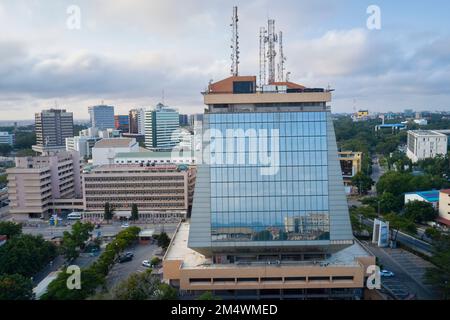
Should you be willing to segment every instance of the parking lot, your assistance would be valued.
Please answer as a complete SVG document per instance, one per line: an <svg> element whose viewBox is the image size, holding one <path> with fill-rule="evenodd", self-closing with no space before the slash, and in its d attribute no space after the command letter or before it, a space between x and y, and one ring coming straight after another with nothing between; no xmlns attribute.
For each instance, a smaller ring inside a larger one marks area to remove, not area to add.
<svg viewBox="0 0 450 320"><path fill-rule="evenodd" d="M439 298L434 290L424 283L423 275L426 269L427 268L432 266L429 262L407 251L400 249L380 248L364 240L364 244L378 259L383 269L386 269L395 273L395 277L382 277L382 287L391 295L396 299L403 300L409 295L415 295L416 298L426 300Z"/></svg>
<svg viewBox="0 0 450 320"><path fill-rule="evenodd" d="M127 262L120 263L116 263L110 271L107 277L106 284L108 291L112 289L118 284L122 281L128 278L132 273L145 271L147 268L141 265L143 260L150 260L161 249L155 244L138 244L125 250L125 252L129 251L133 252L134 256L132 260Z"/></svg>

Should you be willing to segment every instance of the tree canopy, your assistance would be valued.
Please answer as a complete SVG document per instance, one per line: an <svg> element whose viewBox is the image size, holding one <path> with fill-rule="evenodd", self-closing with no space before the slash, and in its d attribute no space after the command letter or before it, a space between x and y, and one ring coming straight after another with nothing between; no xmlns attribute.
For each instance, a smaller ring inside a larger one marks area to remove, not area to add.
<svg viewBox="0 0 450 320"><path fill-rule="evenodd" d="M423 201L414 200L409 202L405 205L404 216L418 223L434 220L437 216L437 212L434 208L432 204L427 202Z"/></svg>

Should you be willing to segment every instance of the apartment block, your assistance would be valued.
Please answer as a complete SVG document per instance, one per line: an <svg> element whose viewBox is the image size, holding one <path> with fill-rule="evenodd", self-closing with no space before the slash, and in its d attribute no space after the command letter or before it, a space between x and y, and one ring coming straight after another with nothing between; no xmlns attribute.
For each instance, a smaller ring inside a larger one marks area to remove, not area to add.
<svg viewBox="0 0 450 320"><path fill-rule="evenodd" d="M196 174L196 169L185 165L166 165L122 164L120 165L109 165L95 166L91 168L86 168L83 173L83 195L86 212L92 211L103 212L105 203L108 202L113 205L117 211L131 211L132 204L136 204L140 212L169 211L182 211L186 213L192 205L192 201Z"/></svg>
<svg viewBox="0 0 450 320"><path fill-rule="evenodd" d="M8 194L10 202L10 211L15 219L24 220L30 218L34 218L47 217L56 210L65 209L62 207L54 207L53 203L59 199L72 199L71 203L82 197L81 186L81 175L80 158L78 152L59 152L50 155L35 157L18 157L15 159L16 167L7 169L8 179Z"/></svg>
<svg viewBox="0 0 450 320"><path fill-rule="evenodd" d="M409 130L407 138L407 154L408 158L415 162L429 158L433 158L439 155L444 155L447 153L448 143L447 139L448 139L447 135L436 131L426 130Z"/></svg>

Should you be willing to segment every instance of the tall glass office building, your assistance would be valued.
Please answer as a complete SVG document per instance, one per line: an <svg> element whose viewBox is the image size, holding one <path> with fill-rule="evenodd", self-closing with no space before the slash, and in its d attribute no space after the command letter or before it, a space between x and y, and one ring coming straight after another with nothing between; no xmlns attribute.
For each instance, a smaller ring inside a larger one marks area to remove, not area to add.
<svg viewBox="0 0 450 320"><path fill-rule="evenodd" d="M189 238L189 247L206 255L229 253L300 252L317 252L326 254L343 248L353 243L353 239L337 152L335 136L329 107L326 103L331 100L331 93L323 89L309 89L289 82L273 84L256 93L256 79L252 77L232 77L211 85L205 95L205 102L208 106L203 123L203 155L198 171Z"/></svg>
<svg viewBox="0 0 450 320"><path fill-rule="evenodd" d="M209 129L214 129L225 133L229 128L233 130L235 148L227 150L227 136L215 138L213 133L210 157L211 217L211 231L212 241L249 241L316 240L329 239L328 172L326 132L326 112L262 112L258 113L240 113L212 114L208 115ZM261 151L275 159L271 171L264 174L264 169L268 167L261 158ZM244 135L237 137L237 129L243 129ZM213 152L219 148L224 151L219 153ZM261 135L268 137L262 143ZM244 146L238 151L238 145ZM219 158L223 164L217 163Z"/></svg>
<svg viewBox="0 0 450 320"><path fill-rule="evenodd" d="M196 296L207 291L226 299L362 299L368 267L375 264L375 258L353 239L330 108L327 104L332 99L330 90L306 88L291 82L272 83L256 90L256 77L234 76L209 85L203 97L207 107L203 119L202 152L196 152L197 173L192 210L190 220L179 225L163 262L163 277L169 283L189 295Z"/></svg>

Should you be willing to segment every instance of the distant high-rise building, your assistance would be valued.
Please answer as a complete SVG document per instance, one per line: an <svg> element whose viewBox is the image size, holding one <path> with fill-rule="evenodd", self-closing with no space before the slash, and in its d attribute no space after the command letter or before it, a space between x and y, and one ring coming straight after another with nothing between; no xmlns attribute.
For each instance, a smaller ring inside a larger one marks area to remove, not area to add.
<svg viewBox="0 0 450 320"><path fill-rule="evenodd" d="M194 126L195 122L199 122L203 121L203 114L191 114L193 115L189 115L189 124L190 126Z"/></svg>
<svg viewBox="0 0 450 320"><path fill-rule="evenodd" d="M133 109L129 111L129 133L136 134L145 134L145 109L141 108L137 109Z"/></svg>
<svg viewBox="0 0 450 320"><path fill-rule="evenodd" d="M170 150L178 144L179 140L179 113L174 109L163 105L160 103L152 110L147 110L145 113L145 144L146 148L154 150Z"/></svg>
<svg viewBox="0 0 450 320"><path fill-rule="evenodd" d="M0 144L6 144L12 146L13 146L15 141L15 134L7 132L0 132Z"/></svg>
<svg viewBox="0 0 450 320"><path fill-rule="evenodd" d="M180 114L179 117L179 122L180 126L188 126L189 124L189 118L187 114Z"/></svg>
<svg viewBox="0 0 450 320"><path fill-rule="evenodd" d="M69 137L73 137L73 113L67 112L63 109L49 109L35 114L36 145L32 147L34 151L42 153L51 151L65 150L65 139Z"/></svg>
<svg viewBox="0 0 450 320"><path fill-rule="evenodd" d="M116 115L114 116L115 124L115 129L120 130L124 133L128 133L129 131L129 116L127 115Z"/></svg>
<svg viewBox="0 0 450 320"><path fill-rule="evenodd" d="M90 117L91 127L95 127L101 130L115 128L114 110L113 106L102 105L93 106L89 107L89 113Z"/></svg>

